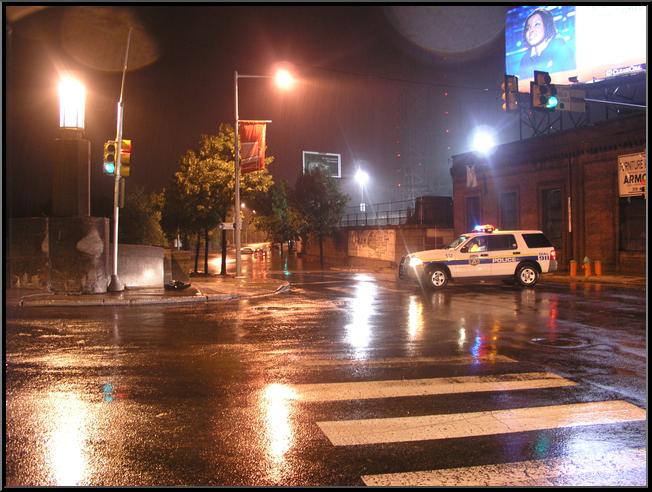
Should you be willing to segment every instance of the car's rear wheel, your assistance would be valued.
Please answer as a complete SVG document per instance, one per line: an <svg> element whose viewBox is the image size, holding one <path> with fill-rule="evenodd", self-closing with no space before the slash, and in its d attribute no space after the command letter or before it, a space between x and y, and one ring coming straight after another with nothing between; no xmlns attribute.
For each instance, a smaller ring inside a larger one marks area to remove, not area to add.
<svg viewBox="0 0 652 492"><path fill-rule="evenodd" d="M516 274L516 278L519 284L525 287L534 287L538 281L539 275L538 269L534 265L530 264L525 264L520 266L517 270Z"/></svg>
<svg viewBox="0 0 652 492"><path fill-rule="evenodd" d="M427 271L426 276L426 282L429 287L436 290L444 288L448 282L448 277L447 272L443 269L439 267L433 267Z"/></svg>

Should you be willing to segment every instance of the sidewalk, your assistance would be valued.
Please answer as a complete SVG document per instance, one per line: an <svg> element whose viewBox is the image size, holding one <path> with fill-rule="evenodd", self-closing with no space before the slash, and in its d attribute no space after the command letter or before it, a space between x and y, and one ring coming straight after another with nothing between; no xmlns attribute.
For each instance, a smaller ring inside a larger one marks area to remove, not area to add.
<svg viewBox="0 0 652 492"><path fill-rule="evenodd" d="M162 288L144 288L126 289L122 292L116 293L88 294L57 294L41 290L19 289L9 289L5 291L7 306L50 306L54 307L73 306L130 306L160 304L175 304L233 300L262 297L289 291L289 282L268 278L264 279L236 278L232 275L224 276L214 275L209 277L191 277L190 282L191 286L180 291L168 290Z"/></svg>
<svg viewBox="0 0 652 492"><path fill-rule="evenodd" d="M593 275L587 277L579 274L571 278L568 272L556 272L554 273L548 273L541 275L540 280L542 282L569 283L584 283L599 284L618 285L626 287L644 287L648 284L645 276L640 276L617 274L604 274L599 276Z"/></svg>

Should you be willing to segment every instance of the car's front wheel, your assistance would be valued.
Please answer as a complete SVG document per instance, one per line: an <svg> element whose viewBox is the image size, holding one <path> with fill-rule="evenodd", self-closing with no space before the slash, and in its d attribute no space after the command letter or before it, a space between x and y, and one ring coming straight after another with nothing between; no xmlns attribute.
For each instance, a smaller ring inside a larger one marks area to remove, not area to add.
<svg viewBox="0 0 652 492"><path fill-rule="evenodd" d="M429 270L426 274L426 282L429 287L436 290L444 288L448 282L448 276L445 270L439 267L434 267Z"/></svg>
<svg viewBox="0 0 652 492"><path fill-rule="evenodd" d="M519 267L516 273L516 278L520 285L527 287L534 287L537 282L539 277L539 273L537 269L534 265L526 264Z"/></svg>

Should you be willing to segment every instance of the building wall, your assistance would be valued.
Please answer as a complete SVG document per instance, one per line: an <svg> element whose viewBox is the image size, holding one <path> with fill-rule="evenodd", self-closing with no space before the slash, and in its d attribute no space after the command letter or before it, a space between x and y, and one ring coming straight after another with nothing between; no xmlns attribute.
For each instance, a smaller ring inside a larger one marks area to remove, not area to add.
<svg viewBox="0 0 652 492"><path fill-rule="evenodd" d="M395 266L399 263L402 256L412 252L441 247L453 241L454 237L452 228L436 228L417 225L397 225L393 226L361 227L340 228L333 237L325 237L323 243L324 259L330 263L338 263L355 262L355 260L371 260L387 266ZM304 247L302 254L306 256L319 258L319 243L316 236L310 235Z"/></svg>
<svg viewBox="0 0 652 492"><path fill-rule="evenodd" d="M454 156L451 172L453 180L454 228L456 235L467 231L467 198L477 196L480 202L480 222L493 224L499 227L500 208L499 203L501 192L516 191L518 229L544 229L542 198L545 190L559 188L561 198L561 234L557 246L561 269L567 269L571 258L581 262L586 255L592 260L601 260L605 270L639 273L645 273L645 253L625 253L619 251L619 223L618 156L645 151L646 141L645 114L640 114L611 120L589 127L584 127L497 146L488 158L471 152ZM467 187L467 168L476 169L477 187Z"/></svg>

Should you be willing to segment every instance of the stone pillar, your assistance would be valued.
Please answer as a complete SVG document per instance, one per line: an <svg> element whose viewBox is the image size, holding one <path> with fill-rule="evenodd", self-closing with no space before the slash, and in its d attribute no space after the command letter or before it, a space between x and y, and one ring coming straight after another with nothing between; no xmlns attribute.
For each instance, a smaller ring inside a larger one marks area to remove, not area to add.
<svg viewBox="0 0 652 492"><path fill-rule="evenodd" d="M105 293L109 282L109 219L93 217L51 217L49 223L50 289L56 292L79 292L84 294Z"/></svg>
<svg viewBox="0 0 652 492"><path fill-rule="evenodd" d="M52 182L52 198L53 204L52 214L57 217L65 217L90 216L90 141L78 137L57 138L53 143L54 147L53 177Z"/></svg>
<svg viewBox="0 0 652 492"><path fill-rule="evenodd" d="M39 289L49 289L49 260L48 217L35 217L33 218L14 218L9 220L9 234L6 271L8 288Z"/></svg>

